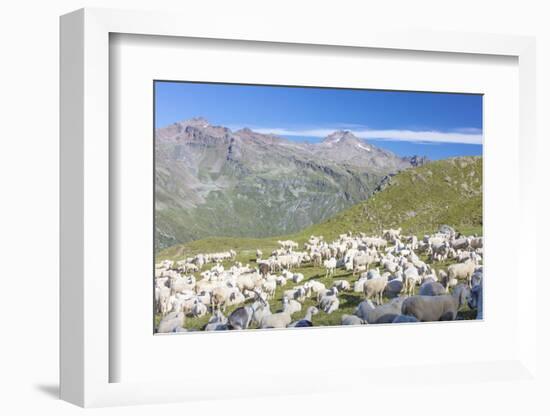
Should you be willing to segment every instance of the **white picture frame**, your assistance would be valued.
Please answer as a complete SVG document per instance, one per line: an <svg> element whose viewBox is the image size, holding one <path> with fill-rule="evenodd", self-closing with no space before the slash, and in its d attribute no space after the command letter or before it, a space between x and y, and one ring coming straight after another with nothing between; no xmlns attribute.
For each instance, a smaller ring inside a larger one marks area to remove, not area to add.
<svg viewBox="0 0 550 416"><path fill-rule="evenodd" d="M109 278L112 266L109 248L111 219L110 208L110 172L114 169L110 156L110 112L109 37L113 34L215 39L255 42L276 42L282 44L329 45L338 48L369 48L391 50L426 51L443 54L495 55L517 57L519 72L519 158L519 208L516 226L520 229L517 261L524 264L522 282L535 288L537 276L533 252L529 252L529 243L536 240L535 191L531 180L535 167L535 42L533 38L503 35L386 31L376 29L348 28L329 32L313 23L307 28L291 26L282 31L277 24L247 22L244 18L242 24L221 20L215 25L203 25L200 18L190 19L171 13L127 11L100 9L83 9L61 17L61 331L60 348L61 398L83 407L193 400L200 399L295 393L329 392L353 385L353 379L365 374L352 374L348 383L318 383L318 374L306 373L289 381L283 374L269 374L269 383L241 382L245 390L220 385L170 381L112 382L111 364L119 358L111 347L110 311L114 309ZM517 345L508 360L464 363L442 362L437 365L418 365L407 369L408 374L427 384L440 379L443 372L448 371L467 381L466 375L483 371L485 380L506 379L519 381L536 377L536 320L536 290L519 298ZM395 369L384 367L369 371L370 382L386 383L397 374ZM512 278L519 279L517 270L511 269ZM326 370L328 376L336 370Z"/></svg>

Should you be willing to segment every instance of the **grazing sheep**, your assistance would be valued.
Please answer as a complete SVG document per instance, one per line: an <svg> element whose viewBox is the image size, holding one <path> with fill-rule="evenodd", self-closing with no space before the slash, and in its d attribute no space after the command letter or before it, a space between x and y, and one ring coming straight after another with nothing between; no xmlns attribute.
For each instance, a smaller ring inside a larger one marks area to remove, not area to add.
<svg viewBox="0 0 550 416"><path fill-rule="evenodd" d="M469 260L463 263L453 264L448 267L448 275L450 280L455 279L466 279L470 288L472 287L471 278L476 268L476 264L473 260Z"/></svg>
<svg viewBox="0 0 550 416"><path fill-rule="evenodd" d="M393 314L400 314L401 312L403 302L406 298L402 297L398 297L393 299L386 304L375 307L371 300L366 300L360 303L356 309L355 314L356 315L368 323L373 324L384 315Z"/></svg>
<svg viewBox="0 0 550 416"><path fill-rule="evenodd" d="M326 268L326 272L325 277L330 277L334 275L334 272L336 268L337 262L335 258L333 257L332 256L329 260L325 260L323 263L324 267Z"/></svg>
<svg viewBox="0 0 550 416"><path fill-rule="evenodd" d="M448 274L445 271L441 270L439 272L439 279L441 284L445 287L445 288L447 294L449 292L449 288L453 288L454 287L458 284L458 280L455 278L451 279Z"/></svg>
<svg viewBox="0 0 550 416"><path fill-rule="evenodd" d="M362 274L361 277L365 276L367 279L367 280L379 278L381 277L380 273L378 268L377 268L367 271L367 272Z"/></svg>
<svg viewBox="0 0 550 416"><path fill-rule="evenodd" d="M418 322L418 320L413 316L408 315L404 315L400 314L401 315L397 315L392 322L393 323L405 323Z"/></svg>
<svg viewBox="0 0 550 416"><path fill-rule="evenodd" d="M278 313L265 315L262 319L260 324L260 328L264 329L269 328L284 328L291 323L291 315L289 311L284 311Z"/></svg>
<svg viewBox="0 0 550 416"><path fill-rule="evenodd" d="M341 316L341 325L361 325L366 323L364 320L359 317L355 315L351 315L345 314Z"/></svg>
<svg viewBox="0 0 550 416"><path fill-rule="evenodd" d="M312 320L312 316L318 314L319 310L315 307L314 306L310 306L307 310L305 315L303 319L290 323L287 327L309 327L313 326Z"/></svg>
<svg viewBox="0 0 550 416"><path fill-rule="evenodd" d="M397 229L391 229L385 230L384 229L382 234L384 239L391 242L395 242L395 240L399 239L402 230L401 227Z"/></svg>
<svg viewBox="0 0 550 416"><path fill-rule="evenodd" d="M311 280L307 282L304 285L305 288L310 290L311 294L311 296L316 296L320 294L318 293L324 292L326 289L325 285L321 282L315 281L316 280Z"/></svg>
<svg viewBox="0 0 550 416"><path fill-rule="evenodd" d="M419 289L419 295L431 296L435 296L442 295L446 294L447 292L445 288L441 283L437 282L433 282L429 281L422 284Z"/></svg>
<svg viewBox="0 0 550 416"><path fill-rule="evenodd" d="M195 286L196 282L194 276L182 277L177 277L171 278L170 282L170 286L172 294L179 292L182 292L186 290L193 290Z"/></svg>
<svg viewBox="0 0 550 416"><path fill-rule="evenodd" d="M360 303L353 316L337 313L342 324L406 322L421 320L456 319L456 312L465 299L470 307L477 309L478 320L482 317L483 245L482 237L461 235L443 227L441 232L424 236L421 242L413 235L402 235L400 230L384 230L382 234L375 235L344 233L332 241L324 241L322 237L311 236L304 246L304 252L297 251L298 245L290 240L280 241L280 246L266 258L260 248L254 249L256 255L255 268L235 261L236 252L232 250L214 253L201 253L176 261L163 261L154 266L154 288L155 314L163 318L156 331L185 332L182 322L172 322L177 315L200 317L211 314L210 319L202 330L246 329L262 327L311 326L311 315L320 311L331 313L338 310L342 291L351 290L364 294L366 300ZM328 285L304 278L304 266L325 266L325 278L333 277L341 267L354 274L363 272L357 281L339 278ZM291 315L303 309L302 304L308 299L317 299L319 309L312 307L310 315L291 323L283 315ZM277 287L294 286L282 294L283 311L272 315L267 300L275 298ZM452 259L454 263L443 270L435 271L432 266L438 261L447 261ZM227 307L238 308L226 318L222 312ZM399 294L419 295L405 302ZM383 305L383 296L392 300ZM438 298L438 301L423 298Z"/></svg>
<svg viewBox="0 0 550 416"><path fill-rule="evenodd" d="M353 275L354 275L359 271L362 269L367 269L369 265L373 263L376 260L374 256L364 253L365 254L358 255L353 257Z"/></svg>
<svg viewBox="0 0 550 416"><path fill-rule="evenodd" d="M425 322L429 321L452 320L456 319L458 309L466 302L468 291L463 285L458 285L454 290L452 295L426 296L420 295L409 297L403 302L402 309L402 314L413 316L420 321Z"/></svg>
<svg viewBox="0 0 550 416"><path fill-rule="evenodd" d="M262 282L262 290L267 294L268 298L268 299L272 299L275 295L276 287L277 289L277 284L276 280L267 280Z"/></svg>
<svg viewBox="0 0 550 416"><path fill-rule="evenodd" d="M324 289L317 293L317 302L319 303L324 296L328 296L337 295L337 294L339 291L337 287L334 286L329 289Z"/></svg>
<svg viewBox="0 0 550 416"><path fill-rule="evenodd" d="M454 240L451 243L451 247L456 250L460 249L464 249L468 248L470 243L470 239L462 237Z"/></svg>
<svg viewBox="0 0 550 416"><path fill-rule="evenodd" d="M403 282L404 280L403 289L404 293L409 296L413 295L416 284L420 282L420 277L418 271L415 266L411 266L405 269L403 276Z"/></svg>
<svg viewBox="0 0 550 416"><path fill-rule="evenodd" d="M345 280L336 280L335 282L334 280L333 286L337 288L339 291L343 291L350 290L351 288L349 281Z"/></svg>
<svg viewBox="0 0 550 416"><path fill-rule="evenodd" d="M383 276L385 277L380 277L366 280L363 287L365 296L367 300L374 296L374 299L377 304L382 304L382 296L385 288L388 281L388 276Z"/></svg>
<svg viewBox="0 0 550 416"><path fill-rule="evenodd" d="M248 273L244 274L236 276L236 285L243 294L245 290L255 291L254 290L256 287L256 283L259 279L261 275L254 273Z"/></svg>
<svg viewBox="0 0 550 416"><path fill-rule="evenodd" d="M319 302L319 306L325 313L329 314L335 311L339 308L339 300L337 296L338 292L337 288L332 288L333 294L326 294L322 296Z"/></svg>
<svg viewBox="0 0 550 416"><path fill-rule="evenodd" d="M158 333L166 333L175 332L179 328L183 328L185 321L185 315L181 312L171 312L162 319L159 324L157 330Z"/></svg>
<svg viewBox="0 0 550 416"><path fill-rule="evenodd" d="M301 311L302 307L301 303L293 299L289 299L288 297L283 297L282 301L283 305L283 311L287 311L288 312L292 315L297 312Z"/></svg>
<svg viewBox="0 0 550 416"><path fill-rule="evenodd" d="M204 331L226 330L228 329L227 321L227 317L225 317L221 311L216 310L211 317L208 322L204 327Z"/></svg>
<svg viewBox="0 0 550 416"><path fill-rule="evenodd" d="M287 279L283 276L276 276L275 280L277 285L282 287L286 285L287 281Z"/></svg>
<svg viewBox="0 0 550 416"><path fill-rule="evenodd" d="M322 256L320 252L313 252L311 255L312 263L313 261L314 266L319 267L322 265Z"/></svg>
<svg viewBox="0 0 550 416"><path fill-rule="evenodd" d="M384 295L389 298L394 298L398 296L403 290L403 282L399 279L393 279L388 282L384 290Z"/></svg>
<svg viewBox="0 0 550 416"><path fill-rule="evenodd" d="M208 311L208 310L207 306L203 304L199 301L196 298L193 306L191 310L191 314L195 317L201 317L205 315Z"/></svg>
<svg viewBox="0 0 550 416"><path fill-rule="evenodd" d="M483 237L475 237L470 239L470 246L475 249L479 249L483 248Z"/></svg>
<svg viewBox="0 0 550 416"><path fill-rule="evenodd" d="M270 268L268 264L266 263L260 263L259 266L258 270L261 276L265 278L268 274L270 270Z"/></svg>
<svg viewBox="0 0 550 416"><path fill-rule="evenodd" d="M231 291L229 287L219 286L221 287L216 287L212 290L211 299L211 305L212 309L223 309L224 312L226 308L226 303L229 298Z"/></svg>
<svg viewBox="0 0 550 416"><path fill-rule="evenodd" d="M364 283L368 280L365 278L360 278L360 279L355 282L354 281L353 292L359 293L363 293L364 291Z"/></svg>
<svg viewBox="0 0 550 416"><path fill-rule="evenodd" d="M230 290L229 296L227 300L226 301L226 305L229 306L238 305L244 303L246 299L245 298L244 294L239 291L238 288L233 288L235 289Z"/></svg>
<svg viewBox="0 0 550 416"><path fill-rule="evenodd" d="M392 261L386 260L381 263L381 267L382 267L386 270L391 273L395 273L399 267L398 264Z"/></svg>
<svg viewBox="0 0 550 416"><path fill-rule="evenodd" d="M167 314L169 311L171 291L170 287L163 286L155 290L155 298L158 312L163 316Z"/></svg>
<svg viewBox="0 0 550 416"><path fill-rule="evenodd" d="M307 296L307 292L308 292L306 288L302 286L297 286L292 289L286 290L283 293L283 297L286 297L290 299L294 299L303 302Z"/></svg>
<svg viewBox="0 0 550 416"><path fill-rule="evenodd" d="M269 312L269 306L260 300L260 301L255 302L251 305L249 305L235 309L228 317L228 324L231 329L240 330L248 328L252 321L259 322L261 319L263 314Z"/></svg>
<svg viewBox="0 0 550 416"><path fill-rule="evenodd" d="M304 281L304 275L301 273L294 273L292 277L292 281L295 283L300 283L303 279Z"/></svg>

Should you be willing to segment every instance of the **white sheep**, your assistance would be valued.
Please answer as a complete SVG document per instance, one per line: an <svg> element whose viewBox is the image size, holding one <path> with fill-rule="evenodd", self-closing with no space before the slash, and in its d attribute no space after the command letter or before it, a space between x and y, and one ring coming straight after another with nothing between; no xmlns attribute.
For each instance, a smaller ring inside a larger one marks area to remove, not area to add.
<svg viewBox="0 0 550 416"><path fill-rule="evenodd" d="M351 285L349 281L341 279L342 280L337 280L333 282L333 286L337 288L340 291L346 291L351 289Z"/></svg>
<svg viewBox="0 0 550 416"><path fill-rule="evenodd" d="M283 311L286 311L290 313L290 315L294 315L293 314L302 310L302 306L301 303L293 299L289 299L288 297L283 297L282 301L283 303Z"/></svg>
<svg viewBox="0 0 550 416"><path fill-rule="evenodd" d="M292 276L292 281L295 283L299 283L304 280L304 275L301 273L294 273Z"/></svg>
<svg viewBox="0 0 550 416"><path fill-rule="evenodd" d="M310 290L312 296L316 296L320 293L327 289L326 288L325 285L321 282L314 280L308 280L304 285L305 288Z"/></svg>
<svg viewBox="0 0 550 416"><path fill-rule="evenodd" d="M472 286L471 278L476 268L476 264L473 260L469 260L463 263L453 264L448 267L448 273L449 279L466 279L469 287L473 287Z"/></svg>
<svg viewBox="0 0 550 416"><path fill-rule="evenodd" d="M266 315L261 319L260 328L264 329L267 328L284 328L290 324L292 320L291 315L288 311L284 311L278 313Z"/></svg>
<svg viewBox="0 0 550 416"><path fill-rule="evenodd" d="M282 276L276 276L275 280L277 285L282 287L286 285L287 284L287 280L284 276L280 275Z"/></svg>
<svg viewBox="0 0 550 416"><path fill-rule="evenodd" d="M382 276L384 277L379 277L371 279L367 279L363 285L364 293L367 300L374 296L375 302L380 305L382 302L382 298L384 290L388 281L388 276Z"/></svg>
<svg viewBox="0 0 550 416"><path fill-rule="evenodd" d="M326 272L325 277L329 277L333 276L334 272L336 268L337 262L335 258L333 257L332 256L329 260L325 260L323 263L324 267L326 268Z"/></svg>
<svg viewBox="0 0 550 416"><path fill-rule="evenodd" d="M338 291L336 288L332 288L333 294L326 294L322 296L319 302L319 306L321 310L328 314L338 310L339 306Z"/></svg>
<svg viewBox="0 0 550 416"><path fill-rule="evenodd" d="M268 300L274 297L277 286L277 284L275 280L267 280L262 282L261 287L263 291L265 291L268 296Z"/></svg>
<svg viewBox="0 0 550 416"><path fill-rule="evenodd" d="M319 312L317 308L313 306L309 306L307 310L305 315L303 319L290 323L287 327L291 328L294 327L309 327L313 326L312 320L312 316L318 313Z"/></svg>
<svg viewBox="0 0 550 416"><path fill-rule="evenodd" d="M302 302L306 299L308 292L308 291L305 287L301 286L297 286L292 289L286 290L283 293L283 297L287 297L290 299L298 300L298 301Z"/></svg>
<svg viewBox="0 0 550 416"><path fill-rule="evenodd" d="M356 309L354 314L363 319L367 323L371 324L380 323L381 318L388 315L396 315L401 313L402 305L406 298L402 297L398 297L393 299L387 303L382 305L376 306L373 304L371 300L366 300L360 303Z"/></svg>
<svg viewBox="0 0 550 416"><path fill-rule="evenodd" d="M185 321L185 315L181 312L171 312L164 317L160 322L157 329L157 333L166 333L175 332L179 328L183 328Z"/></svg>
<svg viewBox="0 0 550 416"><path fill-rule="evenodd" d="M191 314L195 317L201 317L205 315L208 311L208 310L207 306L203 304L196 299L191 310Z"/></svg>
<svg viewBox="0 0 550 416"><path fill-rule="evenodd" d="M367 281L366 276L365 278L361 278L354 282L353 288L353 292L358 293L363 293L364 291L364 283Z"/></svg>
<svg viewBox="0 0 550 416"><path fill-rule="evenodd" d="M228 329L227 320L227 318L221 312L221 311L216 310L213 314L204 328L205 331L226 330Z"/></svg>

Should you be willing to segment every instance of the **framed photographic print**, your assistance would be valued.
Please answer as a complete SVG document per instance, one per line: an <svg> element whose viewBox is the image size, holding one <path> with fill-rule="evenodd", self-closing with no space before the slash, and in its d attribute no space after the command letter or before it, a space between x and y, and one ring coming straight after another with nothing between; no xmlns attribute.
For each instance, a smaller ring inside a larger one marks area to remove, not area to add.
<svg viewBox="0 0 550 416"><path fill-rule="evenodd" d="M61 17L61 397L82 407L254 396L363 391L365 384L382 396L387 387L445 389L446 384L533 380L536 324L529 317L536 307L535 294L516 291L520 263L522 283L536 285L536 271L528 248L536 230L530 176L534 167L534 41L529 38L475 34L392 32L374 29L328 33L313 24L307 34L293 25L282 32L274 25L251 25L246 36L234 33L229 22L210 29L172 14L86 9ZM514 254L501 261L512 235L517 241ZM230 383L212 374L232 374Z"/></svg>
<svg viewBox="0 0 550 416"><path fill-rule="evenodd" d="M154 81L155 115L155 330L160 333L261 328L282 328L481 319L483 239L482 95L399 91L163 81ZM411 130L416 126L425 126L423 130Z"/></svg>

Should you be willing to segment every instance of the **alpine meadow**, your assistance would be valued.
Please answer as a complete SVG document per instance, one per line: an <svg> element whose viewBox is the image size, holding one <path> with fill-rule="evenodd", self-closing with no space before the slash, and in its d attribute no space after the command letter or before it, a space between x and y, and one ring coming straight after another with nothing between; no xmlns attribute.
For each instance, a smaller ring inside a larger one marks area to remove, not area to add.
<svg viewBox="0 0 550 416"><path fill-rule="evenodd" d="M483 319L483 206L482 95L466 94L155 81L155 190L154 333L178 333L345 325L412 324L421 322Z"/></svg>

